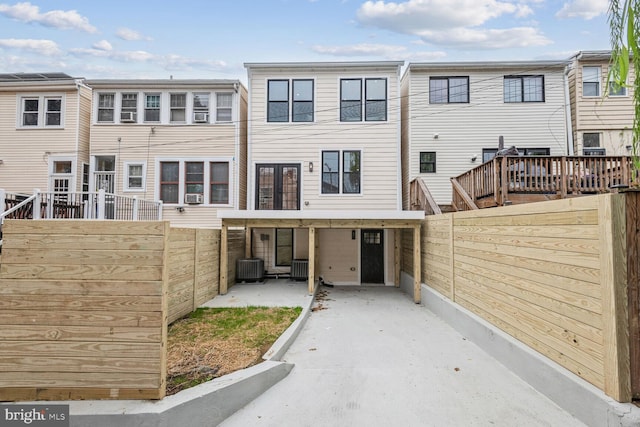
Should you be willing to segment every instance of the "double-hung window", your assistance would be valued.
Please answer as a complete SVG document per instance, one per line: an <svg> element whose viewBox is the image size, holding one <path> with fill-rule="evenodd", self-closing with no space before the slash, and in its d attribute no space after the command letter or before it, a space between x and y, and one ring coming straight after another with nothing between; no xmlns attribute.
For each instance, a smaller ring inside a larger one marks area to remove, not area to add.
<svg viewBox="0 0 640 427"><path fill-rule="evenodd" d="M20 99L21 111L19 126L23 127L61 127L63 118L62 105L62 96L27 96Z"/></svg>
<svg viewBox="0 0 640 427"><path fill-rule="evenodd" d="M229 162L210 162L210 204L229 204Z"/></svg>
<svg viewBox="0 0 640 427"><path fill-rule="evenodd" d="M429 86L429 103L433 104L446 103L469 103L469 77L430 77Z"/></svg>
<svg viewBox="0 0 640 427"><path fill-rule="evenodd" d="M98 95L98 109L97 122L102 123L114 123L114 108L115 94L111 93L102 93Z"/></svg>
<svg viewBox="0 0 640 427"><path fill-rule="evenodd" d="M504 103L510 103L533 102L544 102L545 98L544 89L544 76L504 76Z"/></svg>
<svg viewBox="0 0 640 427"><path fill-rule="evenodd" d="M209 123L209 109L210 93L194 93L193 96L193 123Z"/></svg>
<svg viewBox="0 0 640 427"><path fill-rule="evenodd" d="M233 93L216 93L216 122L232 122L232 109Z"/></svg>
<svg viewBox="0 0 640 427"><path fill-rule="evenodd" d="M340 84L340 121L347 122L370 121L387 121L387 80L383 78L373 78L359 79L341 79Z"/></svg>
<svg viewBox="0 0 640 427"><path fill-rule="evenodd" d="M160 163L160 199L165 203L179 203L180 181L179 169L180 164L178 161L165 161Z"/></svg>
<svg viewBox="0 0 640 427"><path fill-rule="evenodd" d="M585 97L595 97L600 96L601 72L601 67L597 66L584 66L582 69L582 77L583 85L582 83L583 95Z"/></svg>
<svg viewBox="0 0 640 427"><path fill-rule="evenodd" d="M619 85L611 78L608 83L608 95L613 97L618 96L625 96L627 95L627 91L625 86L623 85Z"/></svg>
<svg viewBox="0 0 640 427"><path fill-rule="evenodd" d="M420 173L436 173L436 152L420 152L420 163L419 165L420 169Z"/></svg>
<svg viewBox="0 0 640 427"><path fill-rule="evenodd" d="M122 93L121 96L121 113L120 122L137 122L137 93Z"/></svg>
<svg viewBox="0 0 640 427"><path fill-rule="evenodd" d="M313 80L307 79L295 79L291 80L268 80L267 109L267 122L312 122L314 119L314 84Z"/></svg>
<svg viewBox="0 0 640 427"><path fill-rule="evenodd" d="M322 151L322 163L323 167L322 178L322 194L359 194L361 191L361 151L345 150L343 151Z"/></svg>
<svg viewBox="0 0 640 427"><path fill-rule="evenodd" d="M124 191L143 191L145 188L145 178L146 164L143 162L125 162L124 166L125 168Z"/></svg>
<svg viewBox="0 0 640 427"><path fill-rule="evenodd" d="M188 196L191 201L195 198L186 195L201 195L201 203L227 205L230 201L230 167L228 161L209 159L184 160L168 160L159 162L159 197L165 204L181 204ZM141 171L144 175L144 166Z"/></svg>
<svg viewBox="0 0 640 427"><path fill-rule="evenodd" d="M186 123L186 94L182 93L171 93L170 96L170 123Z"/></svg>
<svg viewBox="0 0 640 427"><path fill-rule="evenodd" d="M145 99L144 122L160 122L160 94L155 93L153 94L145 94Z"/></svg>

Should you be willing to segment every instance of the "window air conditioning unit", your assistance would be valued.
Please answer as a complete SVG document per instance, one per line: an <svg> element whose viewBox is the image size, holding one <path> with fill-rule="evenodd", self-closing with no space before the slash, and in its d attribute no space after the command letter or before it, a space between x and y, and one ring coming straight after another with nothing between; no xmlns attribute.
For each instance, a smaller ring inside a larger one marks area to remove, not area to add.
<svg viewBox="0 0 640 427"><path fill-rule="evenodd" d="M605 156L606 154L606 149L604 148L583 148L583 155L586 156Z"/></svg>
<svg viewBox="0 0 640 427"><path fill-rule="evenodd" d="M190 204L202 204L203 202L203 195L198 193L189 193L185 194L185 203Z"/></svg>
<svg viewBox="0 0 640 427"><path fill-rule="evenodd" d="M208 122L208 118L209 114L206 112L194 112L194 122L199 123L204 123Z"/></svg>
<svg viewBox="0 0 640 427"><path fill-rule="evenodd" d="M128 111L130 112L121 112L120 121L120 122L127 123L131 123L135 121L134 112Z"/></svg>

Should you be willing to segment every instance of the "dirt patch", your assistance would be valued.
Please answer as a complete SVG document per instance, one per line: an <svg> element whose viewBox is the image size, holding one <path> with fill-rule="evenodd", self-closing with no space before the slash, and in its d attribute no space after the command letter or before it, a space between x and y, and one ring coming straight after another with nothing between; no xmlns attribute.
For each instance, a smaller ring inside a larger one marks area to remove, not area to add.
<svg viewBox="0 0 640 427"><path fill-rule="evenodd" d="M179 320L169 326L168 335L167 370L167 395L174 394L182 390L213 379L257 364L263 361L261 357L298 316L302 310L300 307L290 308L244 307L246 308L200 308L187 317Z"/></svg>

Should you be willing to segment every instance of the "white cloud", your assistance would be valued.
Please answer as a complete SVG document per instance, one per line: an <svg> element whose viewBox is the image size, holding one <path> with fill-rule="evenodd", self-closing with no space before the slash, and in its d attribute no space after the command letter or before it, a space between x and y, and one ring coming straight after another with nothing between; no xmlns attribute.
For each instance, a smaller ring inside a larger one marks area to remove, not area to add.
<svg viewBox="0 0 640 427"><path fill-rule="evenodd" d="M202 60L183 57L179 55L170 54L160 58L159 63L167 70L175 71L176 70L190 70L194 69L215 70L220 70L226 68L227 66L226 62L222 61L206 60Z"/></svg>
<svg viewBox="0 0 640 427"><path fill-rule="evenodd" d="M565 19L570 18L582 18L588 20L592 19L602 14L605 14L608 10L609 4L609 0L573 0L569 2L565 2L561 10L556 13L556 17Z"/></svg>
<svg viewBox="0 0 640 427"><path fill-rule="evenodd" d="M50 40L24 39L0 39L0 48L19 49L19 50L28 51L42 55L50 56L59 55L61 52L57 44Z"/></svg>
<svg viewBox="0 0 640 427"><path fill-rule="evenodd" d="M110 51L113 49L111 44L106 40L102 40L93 44L92 46L94 49L106 51Z"/></svg>
<svg viewBox="0 0 640 427"><path fill-rule="evenodd" d="M90 24L88 18L82 16L75 10L53 10L45 13L41 13L39 7L27 2L17 3L13 6L6 4L0 4L0 13L10 18L27 23L37 23L44 26L60 29L73 29L95 34L98 30Z"/></svg>
<svg viewBox="0 0 640 427"><path fill-rule="evenodd" d="M124 40L131 41L143 40L150 41L152 40L152 38L144 36L137 31L127 28L119 28L116 33L118 37Z"/></svg>
<svg viewBox="0 0 640 427"><path fill-rule="evenodd" d="M147 62L153 60L157 56L145 51L117 51L100 49L95 47L91 49L86 49L80 48L72 49L68 52L75 56L81 57L86 56L111 59L116 61L125 62Z"/></svg>
<svg viewBox="0 0 640 427"><path fill-rule="evenodd" d="M371 56L376 57L383 57L390 60L404 60L408 58L421 58L425 60L432 60L444 57L447 54L443 52L409 52L406 46L377 44L354 44L356 45L333 46L326 46L318 45L312 46L312 50L317 53L341 57L367 57Z"/></svg>
<svg viewBox="0 0 640 427"><path fill-rule="evenodd" d="M453 47L476 48L507 48L517 46L537 46L551 44L550 40L545 37L534 27L520 27L501 29L483 28L490 21L508 14L516 18L523 18L533 14L533 9L525 3L539 4L539 0L513 2L496 0L487 0L480 2L476 0L409 0L397 3L379 0L364 2L356 14L360 24L384 29L399 33L418 36L427 43Z"/></svg>

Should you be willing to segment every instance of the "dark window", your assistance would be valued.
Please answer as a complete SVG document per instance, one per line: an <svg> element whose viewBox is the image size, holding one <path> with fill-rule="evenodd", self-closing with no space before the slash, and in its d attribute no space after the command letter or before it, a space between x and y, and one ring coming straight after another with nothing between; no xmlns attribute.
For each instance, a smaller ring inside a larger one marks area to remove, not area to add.
<svg viewBox="0 0 640 427"><path fill-rule="evenodd" d="M229 164L226 162L212 162L210 165L210 192L211 204L225 204L229 203Z"/></svg>
<svg viewBox="0 0 640 427"><path fill-rule="evenodd" d="M289 122L289 80L270 80L268 83L268 101L267 122Z"/></svg>
<svg viewBox="0 0 640 427"><path fill-rule="evenodd" d="M256 186L257 190L256 197L256 210L299 210L299 186L300 166L295 164L260 164L256 166Z"/></svg>
<svg viewBox="0 0 640 427"><path fill-rule="evenodd" d="M360 188L361 181L360 168L361 164L360 159L360 151L343 151L343 183L342 187L345 194L360 193L361 189Z"/></svg>
<svg viewBox="0 0 640 427"><path fill-rule="evenodd" d="M583 133L583 147L588 148L596 148L600 147L600 134L598 133Z"/></svg>
<svg viewBox="0 0 640 427"><path fill-rule="evenodd" d="M365 121L386 121L387 117L387 96L386 79L365 79L365 96L366 100L365 109Z"/></svg>
<svg viewBox="0 0 640 427"><path fill-rule="evenodd" d="M583 96L591 96L595 97L600 96L600 91L601 69L599 66L585 66L582 70L583 92Z"/></svg>
<svg viewBox="0 0 640 427"><path fill-rule="evenodd" d="M46 99L45 126L60 126L61 122L62 106L62 102L61 98L56 98L52 99Z"/></svg>
<svg viewBox="0 0 640 427"><path fill-rule="evenodd" d="M322 194L337 194L340 192L339 179L340 172L339 170L340 160L340 155L339 151L324 151L322 154L322 165L323 163L322 171Z"/></svg>
<svg viewBox="0 0 640 427"><path fill-rule="evenodd" d="M204 162L185 162L185 193L193 193L204 194Z"/></svg>
<svg viewBox="0 0 640 427"><path fill-rule="evenodd" d="M544 102L544 76L504 76L504 102L507 103L534 102Z"/></svg>
<svg viewBox="0 0 640 427"><path fill-rule="evenodd" d="M429 102L433 104L438 103L469 103L469 77L431 77L429 82L430 86L429 91Z"/></svg>
<svg viewBox="0 0 640 427"><path fill-rule="evenodd" d="M276 229L276 266L290 266L293 258L293 229Z"/></svg>
<svg viewBox="0 0 640 427"><path fill-rule="evenodd" d="M360 79L341 79L340 110L340 120L345 122L356 121L362 121L362 83Z"/></svg>
<svg viewBox="0 0 640 427"><path fill-rule="evenodd" d="M436 173L436 152L420 152L420 173Z"/></svg>
<svg viewBox="0 0 640 427"><path fill-rule="evenodd" d="M312 122L313 120L314 109L313 94L313 80L293 80L293 101L292 122Z"/></svg>
<svg viewBox="0 0 640 427"><path fill-rule="evenodd" d="M347 122L363 121L363 116L365 121L387 121L387 80L379 78L372 78L370 79L342 79L340 91L340 121ZM363 104L363 81L364 83L365 100Z"/></svg>
<svg viewBox="0 0 640 427"><path fill-rule="evenodd" d="M160 199L165 203L178 203L179 195L179 162L160 162Z"/></svg>
<svg viewBox="0 0 640 427"><path fill-rule="evenodd" d="M23 117L22 126L38 126L39 103L39 99L23 99Z"/></svg>

